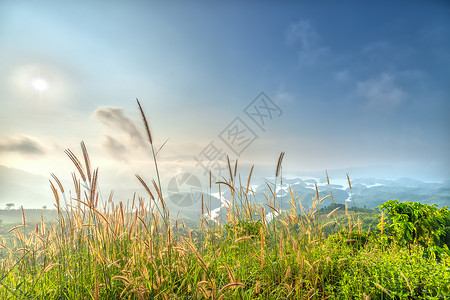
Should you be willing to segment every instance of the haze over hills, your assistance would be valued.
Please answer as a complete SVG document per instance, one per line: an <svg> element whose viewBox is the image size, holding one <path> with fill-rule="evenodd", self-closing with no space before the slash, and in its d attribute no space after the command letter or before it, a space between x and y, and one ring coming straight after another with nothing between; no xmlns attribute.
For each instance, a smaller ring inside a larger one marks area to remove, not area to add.
<svg viewBox="0 0 450 300"><path fill-rule="evenodd" d="M363 207L374 208L388 200L397 199L401 201L411 201L429 204L436 204L440 207L450 205L450 180L438 183L432 183L410 178L387 179L371 178L351 178L352 189L350 191L346 178L331 178L329 186L325 176L317 177L307 175L296 178L283 178L283 185L278 184L276 189L279 205L285 209L289 208L288 201L290 197L289 187L293 189L294 194L299 197L303 206L307 207L311 205L312 199L315 195L315 184L317 184L320 198L326 196L332 190L335 203L344 203L348 201L349 206L353 205ZM0 208L5 208L7 203L14 203L16 208L20 207L31 208L54 207L54 199L48 181L50 177L35 175L21 170L0 166ZM197 218L201 209L201 193L196 195L197 198L190 203L181 207L167 195L166 200L168 207L171 211L171 215L175 217L178 213L193 218ZM222 200L217 191L213 191L211 198L206 192L206 188L202 189L206 203L210 204L211 209L217 212L232 197L228 189L222 186ZM266 203L263 193L269 195L270 191L264 179L255 178L250 185L255 193L255 198L251 197L254 203ZM134 195L148 197L143 191L131 188L124 188L122 184L115 192L114 201L130 202ZM110 190L102 190L103 195L109 195ZM328 205L331 200L327 199L323 205ZM269 177L266 182L274 182Z"/></svg>
<svg viewBox="0 0 450 300"><path fill-rule="evenodd" d="M20 170L3 166L0 166L0 208L4 208L7 203L14 203L16 208L20 207L22 205L26 208L41 208L44 206L51 208L52 201L48 201L53 198L49 184L48 179L43 176L33 174Z"/></svg>

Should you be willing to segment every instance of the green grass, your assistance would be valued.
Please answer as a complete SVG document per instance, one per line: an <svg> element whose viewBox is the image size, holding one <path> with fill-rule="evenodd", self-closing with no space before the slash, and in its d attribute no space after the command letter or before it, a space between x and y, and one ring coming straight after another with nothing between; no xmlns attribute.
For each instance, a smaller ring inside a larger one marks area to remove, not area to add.
<svg viewBox="0 0 450 300"><path fill-rule="evenodd" d="M8 247L0 249L0 298L5 299L165 299L200 299L204 298L269 299L445 299L450 292L450 258L446 255L439 262L425 256L423 247L414 244L411 250L397 245L373 227L368 235L363 222L357 220L374 219L374 214L336 212L328 216L317 212L320 199L316 199L312 210L302 212L301 205L294 194L291 198L291 209L283 212L271 222L265 221L265 214L278 209L275 195L267 195L268 205L254 205L243 187L235 185L235 177L226 181L234 196L228 212L226 225L220 225L206 218L200 219L195 230L186 227L182 220L172 220L157 210L158 198L150 203L148 199L137 198L129 211L125 211L123 204L116 205L112 202L90 206L87 199L74 199L70 208L60 208L56 223L50 224L44 222L36 223L25 220L24 227L16 228L10 233ZM340 228L340 233L334 234L326 228Z"/></svg>
<svg viewBox="0 0 450 300"><path fill-rule="evenodd" d="M450 256L444 252L437 260L428 256L422 246L414 244L407 248L395 243L385 230L374 228L373 223L379 222L373 212L339 211L319 213L321 206L332 201L331 196L319 199L318 191L311 208L305 209L297 196L292 193L289 200L290 208L280 211L275 192L264 196L267 200L266 205L255 204L255 196L248 192L251 174L245 187L238 183L237 166L219 185L231 191L232 199L224 220L219 223L208 219L208 194L199 208L205 214L189 227L180 219L171 219L157 181L148 186L142 178L138 177L147 190L149 198L137 197L127 210L122 203L116 204L110 199L104 203L98 201L97 184L97 171L92 171L86 149L82 143L84 166L71 151L66 151L78 170L80 178L74 176L75 194L66 208L59 205L65 191L57 179L52 187L57 205L57 216L54 222L33 222L25 218L9 232L8 238L0 238L0 299L419 299L447 299L450 292ZM267 213L277 213L275 219L268 221ZM277 173L281 164L280 156Z"/></svg>

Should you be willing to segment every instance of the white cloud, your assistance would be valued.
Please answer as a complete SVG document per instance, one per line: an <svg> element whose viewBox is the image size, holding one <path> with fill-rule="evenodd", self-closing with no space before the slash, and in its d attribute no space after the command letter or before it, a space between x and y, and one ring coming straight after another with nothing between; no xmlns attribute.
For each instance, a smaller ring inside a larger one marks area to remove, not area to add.
<svg viewBox="0 0 450 300"><path fill-rule="evenodd" d="M35 140L26 136L21 136L14 138L6 138L0 142L0 153L7 152L17 153L27 155L41 155L45 154L45 151L41 144Z"/></svg>
<svg viewBox="0 0 450 300"><path fill-rule="evenodd" d="M312 26L309 20L300 20L299 22L290 25L287 35L287 43L290 45L299 43L303 49L308 49L313 47L319 40L319 36L315 30Z"/></svg>
<svg viewBox="0 0 450 300"><path fill-rule="evenodd" d="M406 92L396 83L396 79L394 75L386 73L384 73L377 77L366 80L357 84L357 95L363 97L367 102L367 106L369 109L373 109L384 112L390 112L394 110L404 102L406 98Z"/></svg>
<svg viewBox="0 0 450 300"><path fill-rule="evenodd" d="M294 98L293 98L292 94L286 91L284 86L281 86L276 92L275 96L274 97L275 102L280 103L278 104L285 103L290 103L294 102Z"/></svg>
<svg viewBox="0 0 450 300"><path fill-rule="evenodd" d="M310 20L300 20L299 22L290 25L287 32L286 37L286 41L287 45L292 46L299 46L299 62L302 64L312 64L318 61L319 58L327 52L327 48L320 45L320 37L315 28L311 24Z"/></svg>

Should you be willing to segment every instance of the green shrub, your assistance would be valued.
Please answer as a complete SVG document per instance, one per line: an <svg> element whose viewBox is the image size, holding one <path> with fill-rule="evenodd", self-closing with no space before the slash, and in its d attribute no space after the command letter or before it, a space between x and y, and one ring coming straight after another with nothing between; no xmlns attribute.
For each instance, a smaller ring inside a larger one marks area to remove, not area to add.
<svg viewBox="0 0 450 300"><path fill-rule="evenodd" d="M401 245L406 245L410 248L411 244L418 244L424 247L427 253L431 255L440 254L444 252L449 252L449 240L450 212L447 207L439 208L435 205L428 205L415 202L405 202L401 203L397 200L390 200L379 206L382 211L386 211L388 215L388 221L387 225L388 233L392 234L397 243Z"/></svg>

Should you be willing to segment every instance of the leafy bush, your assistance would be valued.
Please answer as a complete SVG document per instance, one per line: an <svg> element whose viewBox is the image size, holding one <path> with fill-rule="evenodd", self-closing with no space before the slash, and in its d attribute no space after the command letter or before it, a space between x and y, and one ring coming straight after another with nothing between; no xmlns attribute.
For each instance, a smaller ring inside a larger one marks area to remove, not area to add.
<svg viewBox="0 0 450 300"><path fill-rule="evenodd" d="M438 253L449 252L449 240L450 212L447 207L439 208L435 205L428 205L415 202L405 202L401 203L397 200L391 200L379 206L380 209L387 212L389 219L387 226L389 233L393 234L395 241L401 245L406 245L409 247L413 244L418 244L424 247L432 255Z"/></svg>

